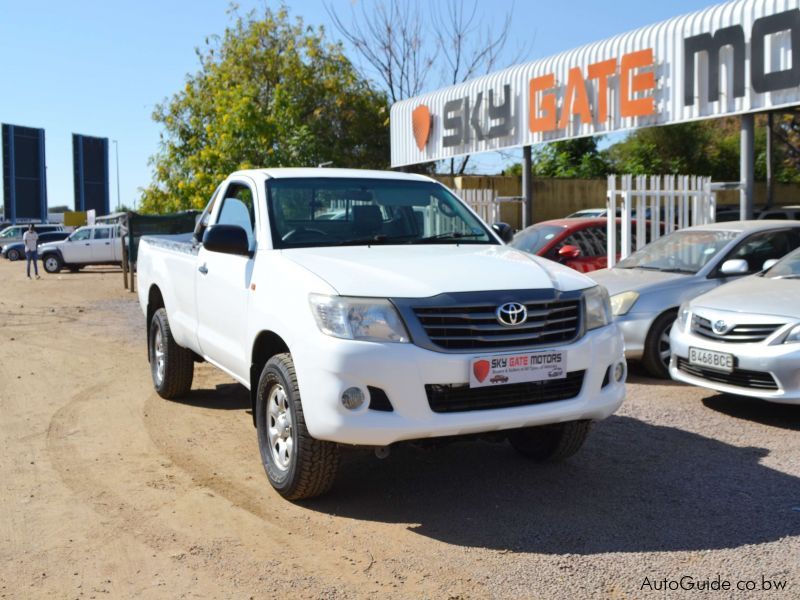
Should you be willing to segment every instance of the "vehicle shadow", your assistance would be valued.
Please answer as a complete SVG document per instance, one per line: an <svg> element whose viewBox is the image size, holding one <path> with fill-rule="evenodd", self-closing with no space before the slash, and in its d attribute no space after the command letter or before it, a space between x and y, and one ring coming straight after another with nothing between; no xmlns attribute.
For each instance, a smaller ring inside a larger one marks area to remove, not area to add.
<svg viewBox="0 0 800 600"><path fill-rule="evenodd" d="M626 380L627 383L650 385L679 386L686 385L671 379L663 379L655 378L646 371L639 361L630 361L627 363L628 367L628 372Z"/></svg>
<svg viewBox="0 0 800 600"><path fill-rule="evenodd" d="M214 389L193 389L185 396L170 401L189 406L219 410L249 410L251 406L249 391L242 385L238 383L225 383L216 385Z"/></svg>
<svg viewBox="0 0 800 600"><path fill-rule="evenodd" d="M381 462L363 452L348 455L333 490L326 497L302 503L307 508L328 514L388 523L407 523L410 531L450 544L531 553L587 555L614 552L673 551L732 548L772 541L800 533L800 479L760 465L766 449L738 447L675 428L653 425L630 417L614 416L597 425L581 452L565 463L539 466L517 455L508 445L479 442L457 444L431 452L403 445Z"/></svg>
<svg viewBox="0 0 800 600"><path fill-rule="evenodd" d="M703 399L702 403L708 408L734 418L750 421L787 430L800 431L800 406L774 403L747 397L725 394L716 394Z"/></svg>

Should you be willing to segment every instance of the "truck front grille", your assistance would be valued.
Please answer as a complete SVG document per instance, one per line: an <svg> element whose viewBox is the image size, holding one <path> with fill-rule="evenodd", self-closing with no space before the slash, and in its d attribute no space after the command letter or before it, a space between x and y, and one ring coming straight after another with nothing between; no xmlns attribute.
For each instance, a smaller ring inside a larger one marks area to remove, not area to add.
<svg viewBox="0 0 800 600"><path fill-rule="evenodd" d="M777 390L778 386L773 376L769 373L748 370L735 368L730 373L706 368L691 364L687 359L681 357L677 357L677 368L681 371L689 375L713 382L734 386L753 389L772 390Z"/></svg>
<svg viewBox="0 0 800 600"><path fill-rule="evenodd" d="M429 384L425 386L427 397L431 410L438 413L459 412L513 407L538 404L574 398L581 393L585 372L581 370L568 373L566 378L533 382L472 388L467 384Z"/></svg>
<svg viewBox="0 0 800 600"><path fill-rule="evenodd" d="M484 304L413 307L413 311L432 344L446 350L458 350L527 347L531 347L571 341L578 336L580 328L581 300L556 300L525 303L528 314L526 322L520 325L511 327L500 325L495 314L498 303Z"/></svg>
<svg viewBox="0 0 800 600"><path fill-rule="evenodd" d="M695 315L692 317L692 331L699 336L717 341L729 343L755 343L763 341L771 335L778 329L784 324L740 324L735 326L725 333L719 334L713 331L711 320Z"/></svg>

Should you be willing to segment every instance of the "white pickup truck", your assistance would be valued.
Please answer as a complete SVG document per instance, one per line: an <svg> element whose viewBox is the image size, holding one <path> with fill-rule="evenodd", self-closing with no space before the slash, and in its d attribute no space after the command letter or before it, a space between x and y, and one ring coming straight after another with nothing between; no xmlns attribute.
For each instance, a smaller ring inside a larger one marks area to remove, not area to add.
<svg viewBox="0 0 800 600"><path fill-rule="evenodd" d="M39 254L45 269L49 273L56 273L65 268L75 271L87 265L110 264L120 264L122 260L122 239L118 225L96 225L81 227L75 230L69 237L62 241L45 243L39 246Z"/></svg>
<svg viewBox="0 0 800 600"><path fill-rule="evenodd" d="M327 491L335 477L341 445L373 446L380 456L394 442L479 434L510 442L520 453L538 460L563 459L581 448L591 421L609 417L623 402L626 370L620 333L611 321L607 292L576 271L503 245L508 226L488 226L446 188L427 177L391 172L328 169L270 169L235 172L215 191L192 236L142 237L138 257L139 300L146 317L149 357L155 389L165 399L189 393L195 362L206 359L249 389L262 462L272 486L287 499L307 498Z"/></svg>

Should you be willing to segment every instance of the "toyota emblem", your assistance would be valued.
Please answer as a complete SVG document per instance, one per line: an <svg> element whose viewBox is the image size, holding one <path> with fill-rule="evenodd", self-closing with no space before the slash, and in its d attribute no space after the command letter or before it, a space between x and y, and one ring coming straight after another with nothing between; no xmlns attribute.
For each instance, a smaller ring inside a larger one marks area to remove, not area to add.
<svg viewBox="0 0 800 600"><path fill-rule="evenodd" d="M525 323L527 316L527 310L525 306L516 302L509 302L498 307L495 313L499 323L504 326L516 326Z"/></svg>
<svg viewBox="0 0 800 600"><path fill-rule="evenodd" d="M713 329L714 333L722 335L726 333L728 329L728 324L723 320L718 320L713 323Z"/></svg>

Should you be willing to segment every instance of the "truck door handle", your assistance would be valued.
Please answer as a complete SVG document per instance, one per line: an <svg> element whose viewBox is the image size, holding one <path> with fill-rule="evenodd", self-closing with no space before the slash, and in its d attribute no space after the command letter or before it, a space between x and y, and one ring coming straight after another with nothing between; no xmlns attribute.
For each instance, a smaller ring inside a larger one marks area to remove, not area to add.
<svg viewBox="0 0 800 600"><path fill-rule="evenodd" d="M90 243L86 243L85 246L90 246Z"/></svg>
<svg viewBox="0 0 800 600"><path fill-rule="evenodd" d="M204 275L208 273L208 269L205 263L204 264L199 267L198 266L198 271L202 274Z"/></svg>

